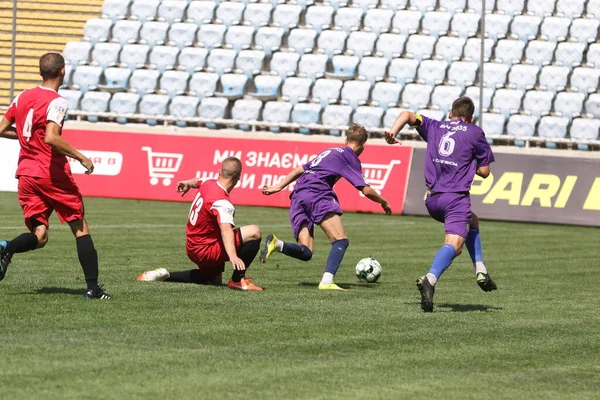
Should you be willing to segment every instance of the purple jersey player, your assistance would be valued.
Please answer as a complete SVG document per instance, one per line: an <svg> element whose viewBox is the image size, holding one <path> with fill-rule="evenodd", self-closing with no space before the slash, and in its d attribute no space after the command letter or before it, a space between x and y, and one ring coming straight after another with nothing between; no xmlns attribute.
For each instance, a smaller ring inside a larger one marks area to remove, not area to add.
<svg viewBox="0 0 600 400"><path fill-rule="evenodd" d="M451 121L438 121L407 111L401 113L386 136L387 142L391 144L397 143L396 135L407 124L416 128L418 133L427 143L425 167L425 177L427 188L426 206L431 216L445 225L446 236L445 243L435 256L429 272L417 280L417 286L421 294L421 307L426 312L432 312L435 286L442 273L449 267L455 257L461 254L463 245L466 245L474 266L478 285L486 292L497 288L487 272L483 260L479 230L479 220L471 210L469 189L476 174L485 179L490 175L490 164L495 160L492 151L481 128L473 124L474 104L469 97L461 97L453 102L452 109L449 115Z"/></svg>
<svg viewBox="0 0 600 400"><path fill-rule="evenodd" d="M270 255L276 251L303 261L309 261L312 257L314 238L314 224L319 225L326 234L332 245L319 289L324 290L343 290L333 282L334 275L339 267L349 243L341 220L342 210L333 187L340 178L344 178L371 200L380 204L388 216L392 211L387 201L383 198L365 182L359 157L363 151L369 134L364 127L354 124L348 130L345 146L325 150L313 160L294 169L275 186L264 186L263 194L270 195L281 191L292 182L297 181L294 190L291 195L290 220L297 243L279 241L274 235L269 235L260 256L261 262L266 262Z"/></svg>

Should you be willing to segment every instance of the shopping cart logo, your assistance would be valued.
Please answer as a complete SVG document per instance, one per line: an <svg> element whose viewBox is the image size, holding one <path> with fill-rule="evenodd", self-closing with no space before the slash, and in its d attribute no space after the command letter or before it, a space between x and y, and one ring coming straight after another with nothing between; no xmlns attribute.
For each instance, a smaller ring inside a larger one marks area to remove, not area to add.
<svg viewBox="0 0 600 400"><path fill-rule="evenodd" d="M377 193L381 194L381 191L384 189L387 182L395 165L401 164L401 160L391 160L389 164L362 164L363 169L363 173L365 180Z"/></svg>
<svg viewBox="0 0 600 400"><path fill-rule="evenodd" d="M183 158L183 154L173 153L169 153L153 152L151 147L141 147L141 150L146 151L148 156L148 167L151 186L157 185L161 178L164 186L169 186L176 173L177 173L181 165Z"/></svg>

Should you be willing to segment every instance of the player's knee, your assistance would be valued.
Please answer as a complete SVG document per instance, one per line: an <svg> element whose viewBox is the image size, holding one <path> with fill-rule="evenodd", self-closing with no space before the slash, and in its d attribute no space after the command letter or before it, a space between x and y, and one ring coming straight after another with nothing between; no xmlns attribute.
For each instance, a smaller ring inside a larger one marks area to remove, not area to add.
<svg viewBox="0 0 600 400"><path fill-rule="evenodd" d="M45 247L48 241L48 235L46 234L42 235L36 235L38 239L37 249L41 248Z"/></svg>
<svg viewBox="0 0 600 400"><path fill-rule="evenodd" d="M474 213L472 213L472 218L470 224L469 223L470 228L479 229L479 220L476 214Z"/></svg>
<svg viewBox="0 0 600 400"><path fill-rule="evenodd" d="M249 225L247 230L248 232L248 236L247 240L259 240L262 238L262 234L260 228L256 225Z"/></svg>
<svg viewBox="0 0 600 400"><path fill-rule="evenodd" d="M461 255L463 250L462 247L462 246L458 247L455 247L456 254L456 258L457 257Z"/></svg>

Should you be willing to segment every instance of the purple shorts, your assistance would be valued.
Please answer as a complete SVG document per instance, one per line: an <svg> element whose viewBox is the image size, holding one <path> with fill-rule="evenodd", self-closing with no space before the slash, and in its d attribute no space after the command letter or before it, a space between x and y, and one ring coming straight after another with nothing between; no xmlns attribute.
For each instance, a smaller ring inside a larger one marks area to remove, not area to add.
<svg viewBox="0 0 600 400"><path fill-rule="evenodd" d="M458 193L442 193L428 194L425 203L429 213L433 218L440 222L444 223L446 234L454 234L466 238L468 233L468 227L472 219L470 197L469 193L465 192Z"/></svg>
<svg viewBox="0 0 600 400"><path fill-rule="evenodd" d="M303 226L306 225L309 230L311 236L314 236L314 224L320 224L328 213L333 213L341 216L343 212L336 197L332 195L327 195L320 197L296 194L292 196L290 207L290 220L294 236L296 241Z"/></svg>

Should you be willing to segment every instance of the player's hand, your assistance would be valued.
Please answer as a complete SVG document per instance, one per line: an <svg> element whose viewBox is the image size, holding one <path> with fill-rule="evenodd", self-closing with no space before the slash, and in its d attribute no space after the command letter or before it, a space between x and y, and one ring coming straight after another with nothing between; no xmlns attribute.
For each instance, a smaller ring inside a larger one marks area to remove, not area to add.
<svg viewBox="0 0 600 400"><path fill-rule="evenodd" d="M243 261L238 257L233 257L235 258L231 258L230 261L235 269L241 271L246 269L246 267Z"/></svg>
<svg viewBox="0 0 600 400"><path fill-rule="evenodd" d="M89 158L85 157L80 161L81 164L86 170L85 174L92 174L94 170L94 165L92 161Z"/></svg>
<svg viewBox="0 0 600 400"><path fill-rule="evenodd" d="M401 144L401 141L396 138L396 137L397 136L390 132L385 132L385 139L388 144Z"/></svg>
<svg viewBox="0 0 600 400"><path fill-rule="evenodd" d="M385 212L386 215L391 215L392 213L392 209L388 202L387 201L381 204L382 208Z"/></svg>
<svg viewBox="0 0 600 400"><path fill-rule="evenodd" d="M277 193L281 191L281 190L282 189L277 186L269 186L265 185L262 189L262 193L265 195L269 195Z"/></svg>
<svg viewBox="0 0 600 400"><path fill-rule="evenodd" d="M180 193L181 193L182 197L192 188L189 181L181 181L177 183L177 192Z"/></svg>

